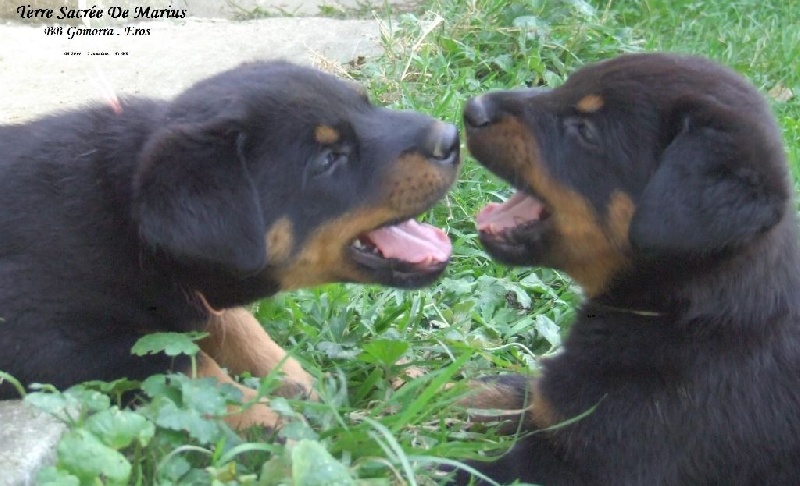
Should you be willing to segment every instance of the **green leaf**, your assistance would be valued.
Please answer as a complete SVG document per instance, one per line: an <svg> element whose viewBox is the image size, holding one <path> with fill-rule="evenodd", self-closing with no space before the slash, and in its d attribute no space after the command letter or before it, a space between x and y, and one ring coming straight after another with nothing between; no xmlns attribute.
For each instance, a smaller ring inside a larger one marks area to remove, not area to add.
<svg viewBox="0 0 800 486"><path fill-rule="evenodd" d="M132 349L133 354L141 356L148 354L154 354L163 352L169 356L185 355L194 356L201 349L194 341L201 339L208 335L205 333L156 333L145 335L136 342Z"/></svg>
<svg viewBox="0 0 800 486"><path fill-rule="evenodd" d="M158 473L159 479L162 483L168 480L175 481L180 479L192 469L191 463L181 456L176 454L169 457L169 460L161 463L158 468Z"/></svg>
<svg viewBox="0 0 800 486"><path fill-rule="evenodd" d="M551 319L544 315L536 315L534 322L534 326L537 332L554 347L559 346L561 342L560 329Z"/></svg>
<svg viewBox="0 0 800 486"><path fill-rule="evenodd" d="M193 409L205 415L221 415L226 413L226 400L217 386L217 382L215 378L198 378L182 380L181 388L182 394L182 402L184 407Z"/></svg>
<svg viewBox="0 0 800 486"><path fill-rule="evenodd" d="M516 298L518 305L522 308L527 310L531 308L532 303L532 299L528 293L524 288L519 285L511 283L507 283L507 289L512 292L513 292Z"/></svg>
<svg viewBox="0 0 800 486"><path fill-rule="evenodd" d="M542 294L554 295L554 293L550 287L542 281L539 275L535 272L531 272L518 282L524 288L537 293Z"/></svg>
<svg viewBox="0 0 800 486"><path fill-rule="evenodd" d="M376 339L366 343L363 347L363 352L367 354L361 356L363 360L369 362L373 362L373 360L386 366L390 366L397 362L409 349L409 344L407 341L384 339Z"/></svg>
<svg viewBox="0 0 800 486"><path fill-rule="evenodd" d="M144 417L134 412L113 408L96 413L86 420L85 428L94 434L106 445L117 450L128 446L136 440L140 445L146 446L155 434L155 426Z"/></svg>
<svg viewBox="0 0 800 486"><path fill-rule="evenodd" d="M53 467L48 467L38 471L36 484L40 486L80 486L81 482L79 478L60 469Z"/></svg>
<svg viewBox="0 0 800 486"><path fill-rule="evenodd" d="M102 477L106 485L122 485L126 484L131 472L131 464L118 452L104 444L96 437L87 430L77 429L66 432L60 441L57 450L58 462L57 466L75 475L83 482L92 482Z"/></svg>
<svg viewBox="0 0 800 486"><path fill-rule="evenodd" d="M323 341L317 344L317 349L323 352L331 359L351 359L358 355L358 351L346 347L338 343Z"/></svg>
<svg viewBox="0 0 800 486"><path fill-rule="evenodd" d="M353 400L361 401L371 393L379 384L384 378L384 369L380 367L374 367L372 370L362 382L359 386L354 395Z"/></svg>
<svg viewBox="0 0 800 486"><path fill-rule="evenodd" d="M569 0L567 3L571 4L575 12L581 16L588 19L594 18L596 15L596 11L594 7L587 2L583 0Z"/></svg>
<svg viewBox="0 0 800 486"><path fill-rule="evenodd" d="M443 50L444 50L451 54L457 52L459 49L459 43L451 38L442 37L440 40L440 44Z"/></svg>
<svg viewBox="0 0 800 486"><path fill-rule="evenodd" d="M281 397L275 397L270 400L270 408L275 412L281 415L289 417L295 414L289 402L285 398Z"/></svg>
<svg viewBox="0 0 800 486"><path fill-rule="evenodd" d="M264 463L262 467L258 486L277 486L287 484L283 478L290 478L292 469L291 460L289 454L276 454L268 461Z"/></svg>
<svg viewBox="0 0 800 486"><path fill-rule="evenodd" d="M141 386L140 382L136 380L131 380L127 378L121 378L116 380L107 382L108 381L95 380L84 382L81 385L85 388L95 390L104 394L111 395L117 395L132 391L139 390Z"/></svg>
<svg viewBox="0 0 800 486"><path fill-rule="evenodd" d="M305 421L298 420L296 421L288 422L279 429L279 437L288 440L315 439L319 438L317 434Z"/></svg>
<svg viewBox="0 0 800 486"><path fill-rule="evenodd" d="M73 416L78 409L79 405L77 401L74 397L67 396L62 393L40 392L33 392L26 395L23 402L30 404L43 411L61 420L66 421Z"/></svg>
<svg viewBox="0 0 800 486"><path fill-rule="evenodd" d="M409 461L402 448L390 430L378 421L368 417L364 417L365 422L372 426L375 431L369 434L376 439L377 444L385 451L387 457L395 463L400 463L408 481L410 486L416 486L413 469Z"/></svg>
<svg viewBox="0 0 800 486"><path fill-rule="evenodd" d="M192 437L204 444L208 444L220 433L220 426L214 421L204 417L200 413L195 410L180 408L172 402L165 401L159 409L157 413L156 422L158 426L177 431L185 431Z"/></svg>
<svg viewBox="0 0 800 486"><path fill-rule="evenodd" d="M348 469L328 452L323 445L315 441L305 439L300 441L291 450L292 468L292 475L295 486L354 486L355 483Z"/></svg>
<svg viewBox="0 0 800 486"><path fill-rule="evenodd" d="M108 396L98 391L86 388L82 385L78 385L68 388L64 393L65 396L73 398L78 402L84 410L94 412L105 410L109 408L111 404Z"/></svg>
<svg viewBox="0 0 800 486"><path fill-rule="evenodd" d="M467 279L456 279L446 278L442 280L441 286L449 292L455 293L457 295L471 295L473 292L475 287L474 283Z"/></svg>
<svg viewBox="0 0 800 486"><path fill-rule="evenodd" d="M159 397L168 399L174 402L181 402L181 397L180 382L172 379L182 375L173 376L159 375L153 375L145 380L142 384L141 388L146 394L152 398Z"/></svg>

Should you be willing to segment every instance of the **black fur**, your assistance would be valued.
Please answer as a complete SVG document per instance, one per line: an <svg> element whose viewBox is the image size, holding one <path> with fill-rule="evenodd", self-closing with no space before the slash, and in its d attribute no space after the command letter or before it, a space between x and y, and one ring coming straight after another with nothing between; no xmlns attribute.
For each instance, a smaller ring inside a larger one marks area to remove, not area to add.
<svg viewBox="0 0 800 486"><path fill-rule="evenodd" d="M172 368L186 370L186 361L173 362L165 356L133 357L129 349L140 336L148 332L203 330L210 311L245 304L284 289L283 280L319 227L338 224L354 211L382 213L373 220L348 224L327 247L335 257L313 267L321 273L315 281L346 280L404 286L422 285L436 277L444 267L412 268L401 276L380 266L359 265L348 257L347 242L372 227L415 216L439 199L455 176L458 159L458 138L455 128L420 114L375 108L356 87L319 71L282 62L246 64L199 82L172 101L123 99L121 114L106 105L51 115L27 124L0 126L0 368L26 384L44 382L62 388L87 379L141 378ZM403 157L415 156L442 178L423 187L407 187L411 203L389 205L387 180L404 172ZM266 235L277 221L282 249L268 248ZM0 399L17 395L11 385L0 383ZM336 135L329 141L314 136L319 126Z"/></svg>
<svg viewBox="0 0 800 486"><path fill-rule="evenodd" d="M536 386L542 402L563 421L597 407L572 425L526 435L506 454L492 462L472 464L501 484L517 479L542 485L788 485L800 482L800 270L796 210L779 129L761 95L736 73L703 59L671 55L645 54L624 56L579 70L561 87L548 92L493 92L468 102L466 114L468 145L479 161L525 191L541 196L519 159L531 156L506 148L514 144L487 133L495 127L517 121L539 155L533 159L559 186L574 191L588 204L621 263L587 296L559 355L546 360ZM553 235L563 208L544 198L552 216L532 227L508 230L505 235L482 235L490 253L502 259L507 246L531 264L579 270L582 266L563 261L558 250L571 245L594 246ZM633 203L627 238L615 240L608 208L621 193ZM587 95L599 96L602 106L585 114L575 106ZM552 244L518 243L527 233ZM457 482L466 485L471 479L461 472ZM527 426L529 432L539 428L532 419Z"/></svg>

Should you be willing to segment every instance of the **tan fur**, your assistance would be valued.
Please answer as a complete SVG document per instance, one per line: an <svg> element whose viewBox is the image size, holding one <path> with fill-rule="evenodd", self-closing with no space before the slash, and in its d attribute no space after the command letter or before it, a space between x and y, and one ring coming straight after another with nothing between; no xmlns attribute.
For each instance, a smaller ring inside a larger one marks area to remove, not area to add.
<svg viewBox="0 0 800 486"><path fill-rule="evenodd" d="M251 313L243 308L225 309L220 315L211 317L206 330L211 334L200 343L202 350L221 366L226 368L235 375L247 372L257 377L264 377L278 368L285 376L283 385L277 393L285 396L313 395L312 389L314 381L295 359L287 356L286 352L274 342Z"/></svg>
<svg viewBox="0 0 800 486"><path fill-rule="evenodd" d="M599 110L604 106L604 102L603 98L599 95L595 94L589 94L580 99L575 107L580 111L587 114L593 113Z"/></svg>
<svg viewBox="0 0 800 486"><path fill-rule="evenodd" d="M236 430L244 430L253 426L268 427L274 429L280 427L280 416L269 408L266 399L262 402L256 403L244 409L234 406L228 406L229 415L225 419L229 426ZM209 356L202 351L198 355L198 368L197 373L199 377L215 377L220 384L229 384L234 386L242 392L242 403L251 402L257 398L257 392L236 382Z"/></svg>
<svg viewBox="0 0 800 486"><path fill-rule="evenodd" d="M564 420L564 419L555 407L545 395L540 391L540 381L538 379L531 381L531 388L529 392L529 400L530 404L528 408L530 421L539 429L544 429L556 425Z"/></svg>
<svg viewBox="0 0 800 486"><path fill-rule="evenodd" d="M519 415L525 411L525 404L521 402L514 389L500 384L492 383L472 382L470 388L474 391L461 401L462 405L471 409L476 409L476 411L492 409L499 411L505 411L512 415Z"/></svg>
<svg viewBox="0 0 800 486"><path fill-rule="evenodd" d="M341 135L339 131L332 127L327 125L320 125L316 127L314 134L316 141L321 145L330 145L334 144L340 140Z"/></svg>
<svg viewBox="0 0 800 486"><path fill-rule="evenodd" d="M282 262L287 260L291 254L294 238L292 221L287 217L282 217L273 224L267 232L266 237L267 257L269 262L273 264Z"/></svg>
<svg viewBox="0 0 800 486"><path fill-rule="evenodd" d="M275 272L282 290L287 290L310 287L333 281L360 281L358 269L342 256L343 249L348 243L345 239L353 238L361 231L381 224L390 218L392 213L384 209L378 210L370 208L350 213L319 227L308 237L299 253L292 258L286 265L276 268Z"/></svg>
<svg viewBox="0 0 800 486"><path fill-rule="evenodd" d="M475 391L459 402L462 406L468 408L470 412L470 419L476 422L487 422L506 421L516 425L521 421L530 422L540 429L546 428L560 423L563 419L553 405L541 392L539 386L539 380L534 378L529 383L526 396L521 398L517 389L506 385L488 382L471 382L471 388ZM488 413L481 413L482 409Z"/></svg>
<svg viewBox="0 0 800 486"><path fill-rule="evenodd" d="M455 176L452 172L440 170L423 157L412 154L402 157L396 162L398 169L389 174L383 184L385 196L383 205L362 208L348 213L317 228L304 242L301 251L284 265L278 265L275 272L282 290L288 290L309 287L333 281L357 282L364 281L359 269L342 255L350 241L360 233L381 225L387 221L423 210L441 197L443 190L449 186Z"/></svg>
<svg viewBox="0 0 800 486"><path fill-rule="evenodd" d="M621 191L616 191L612 194L607 215L607 224L610 236L618 247L629 248L629 243L628 237L630 223L635 211L635 205L629 195Z"/></svg>
<svg viewBox="0 0 800 486"><path fill-rule="evenodd" d="M618 236L627 210L623 198L618 201L614 214L610 214L614 228L607 228L589 202L577 192L553 179L541 162L538 146L527 128L514 118L509 118L484 130L482 135L491 145L503 147L509 167L523 178L526 183L552 207L556 235L562 242L553 245L552 265L565 271L582 287L588 296L598 295L618 271L628 265L627 245L611 235Z"/></svg>

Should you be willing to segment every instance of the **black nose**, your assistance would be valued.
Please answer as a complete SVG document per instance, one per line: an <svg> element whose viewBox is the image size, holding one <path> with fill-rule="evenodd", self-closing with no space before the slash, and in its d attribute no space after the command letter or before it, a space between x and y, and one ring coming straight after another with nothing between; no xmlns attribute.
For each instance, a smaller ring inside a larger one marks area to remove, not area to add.
<svg viewBox="0 0 800 486"><path fill-rule="evenodd" d="M495 121L495 115L486 96L482 95L469 99L465 107L464 114L464 121L467 126L477 128L487 126Z"/></svg>
<svg viewBox="0 0 800 486"><path fill-rule="evenodd" d="M459 161L459 155L460 143L458 130L456 126L451 124L441 122L437 122L431 131L426 148L429 152L430 157L448 164L457 164Z"/></svg>

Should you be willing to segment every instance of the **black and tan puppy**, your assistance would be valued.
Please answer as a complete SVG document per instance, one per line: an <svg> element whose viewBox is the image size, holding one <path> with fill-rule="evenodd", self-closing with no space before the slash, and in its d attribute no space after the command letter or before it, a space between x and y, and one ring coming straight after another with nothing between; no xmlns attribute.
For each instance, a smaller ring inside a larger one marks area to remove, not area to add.
<svg viewBox="0 0 800 486"><path fill-rule="evenodd" d="M581 69L557 89L495 92L473 98L466 104L465 119L469 149L480 162L518 190L506 203L487 206L476 218L482 241L490 255L507 264L545 266L565 270L585 291L586 298L560 354L543 362L541 376L532 380L511 376L500 378L474 398L473 406L524 410L524 435L512 449L494 462L473 464L476 468L500 483L517 479L544 485L788 485L800 482L800 263L793 192L779 130L765 101L751 85L734 72L703 59L670 55L628 55ZM573 423L548 429L589 412ZM459 485L471 480L462 472Z"/></svg>
<svg viewBox="0 0 800 486"><path fill-rule="evenodd" d="M200 375L231 381L220 365L235 373L246 371L263 377L286 357L242 305L280 291L335 281L368 282L407 288L430 283L444 270L451 246L442 231L411 220L442 197L456 176L460 145L456 128L417 113L394 111L372 106L365 95L349 84L318 71L282 62L246 64L197 83L171 102L139 99L122 102L121 107L104 106L54 115L27 124L0 127L0 369L27 384L41 382L63 387L88 379L142 378L170 369L187 370L188 362L163 356L132 357L131 346L142 334L163 331L208 330L199 361ZM231 418L233 426L274 425L275 415L263 405ZM292 359L283 364L288 391L311 387L311 377ZM17 395L7 383L0 385L0 399ZM255 392L243 388L247 399Z"/></svg>

